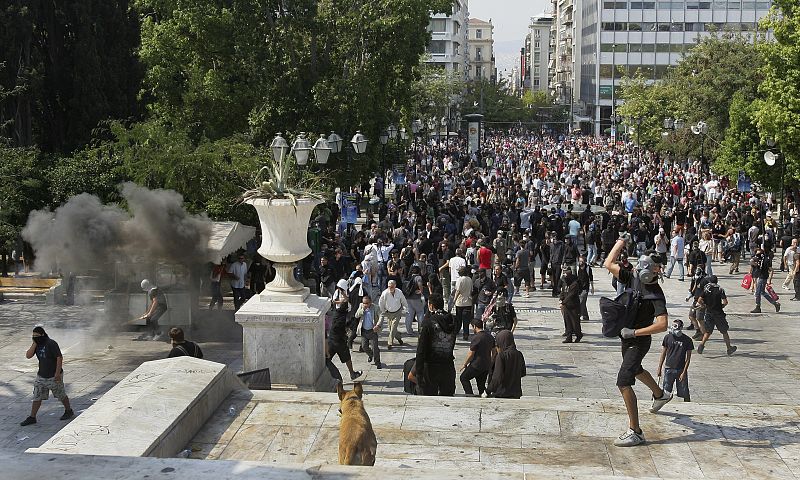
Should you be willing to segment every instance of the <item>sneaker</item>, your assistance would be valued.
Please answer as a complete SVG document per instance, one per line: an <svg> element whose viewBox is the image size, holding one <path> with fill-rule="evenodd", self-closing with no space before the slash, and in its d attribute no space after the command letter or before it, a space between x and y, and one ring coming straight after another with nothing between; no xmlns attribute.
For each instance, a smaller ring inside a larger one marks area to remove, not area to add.
<svg viewBox="0 0 800 480"><path fill-rule="evenodd" d="M665 405L672 400L673 396L671 393L662 390L663 392L661 398L654 398L652 406L650 410L651 413L657 413Z"/></svg>
<svg viewBox="0 0 800 480"><path fill-rule="evenodd" d="M73 417L74 415L74 413L72 409L68 409L70 410L66 410L62 416L61 415L60 420L67 420Z"/></svg>
<svg viewBox="0 0 800 480"><path fill-rule="evenodd" d="M26 426L37 423L37 421L35 417L28 416L25 420L20 423L21 426Z"/></svg>
<svg viewBox="0 0 800 480"><path fill-rule="evenodd" d="M698 354L702 354L704 350L705 345L701 344L697 346L697 352Z"/></svg>
<svg viewBox="0 0 800 480"><path fill-rule="evenodd" d="M694 325L690 323L685 329L686 330L693 330L695 329Z"/></svg>
<svg viewBox="0 0 800 480"><path fill-rule="evenodd" d="M701 340L703 336L702 332L698 331L692 337L693 340Z"/></svg>
<svg viewBox="0 0 800 480"><path fill-rule="evenodd" d="M781 306L780 302L778 302L775 305L775 309L777 314L780 310Z"/></svg>
<svg viewBox="0 0 800 480"><path fill-rule="evenodd" d="M350 374L351 380L354 380L362 376L363 372L361 371L355 371Z"/></svg>
<svg viewBox="0 0 800 480"><path fill-rule="evenodd" d="M403 346L405 343L402 339L398 338L397 340L400 346ZM414 335L413 331L411 334L408 334L413 336Z"/></svg>
<svg viewBox="0 0 800 480"><path fill-rule="evenodd" d="M731 346L731 347L727 349L727 355L730 356L737 350L737 346Z"/></svg>
<svg viewBox="0 0 800 480"><path fill-rule="evenodd" d="M643 433L638 433L631 429L628 429L627 431L614 440L614 445L618 447L630 447L639 445L645 443L645 439Z"/></svg>
<svg viewBox="0 0 800 480"><path fill-rule="evenodd" d="M760 307L761 306L758 306L751 311L749 312L754 314L757 313L762 313Z"/></svg>
<svg viewBox="0 0 800 480"><path fill-rule="evenodd" d="M480 397L483 398L488 398L488 394L485 392L484 392L480 394Z"/></svg>
<svg viewBox="0 0 800 480"><path fill-rule="evenodd" d="M377 369L381 369L383 368L382 363L376 363L375 365Z"/></svg>
<svg viewBox="0 0 800 480"><path fill-rule="evenodd" d="M368 354L368 363L372 363L373 358L372 354Z"/></svg>

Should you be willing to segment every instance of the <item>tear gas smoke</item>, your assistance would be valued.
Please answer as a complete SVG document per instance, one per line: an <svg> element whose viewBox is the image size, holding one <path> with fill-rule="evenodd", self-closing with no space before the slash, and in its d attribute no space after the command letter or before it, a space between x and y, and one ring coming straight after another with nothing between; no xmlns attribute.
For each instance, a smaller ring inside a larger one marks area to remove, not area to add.
<svg viewBox="0 0 800 480"><path fill-rule="evenodd" d="M208 261L207 246L212 227L211 221L204 215L192 215L183 208L183 196L172 190L151 190L132 183L120 185L120 191L127 204L130 213L115 205L103 205L97 196L85 193L72 197L55 211L41 210L32 212L22 233L24 239L32 245L36 255L36 268L41 271L59 269L63 272L82 272L103 268L103 264L117 260L130 261L138 259L149 261L161 260L189 265Z"/></svg>

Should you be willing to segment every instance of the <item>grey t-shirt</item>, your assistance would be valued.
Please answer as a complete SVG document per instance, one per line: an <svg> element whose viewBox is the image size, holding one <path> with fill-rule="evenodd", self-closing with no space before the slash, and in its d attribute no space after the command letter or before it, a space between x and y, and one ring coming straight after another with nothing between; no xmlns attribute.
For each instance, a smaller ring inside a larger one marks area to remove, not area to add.
<svg viewBox="0 0 800 480"><path fill-rule="evenodd" d="M522 249L518 250L515 256L515 268L518 270L528 270L529 268L530 255L529 251L525 248L520 248Z"/></svg>

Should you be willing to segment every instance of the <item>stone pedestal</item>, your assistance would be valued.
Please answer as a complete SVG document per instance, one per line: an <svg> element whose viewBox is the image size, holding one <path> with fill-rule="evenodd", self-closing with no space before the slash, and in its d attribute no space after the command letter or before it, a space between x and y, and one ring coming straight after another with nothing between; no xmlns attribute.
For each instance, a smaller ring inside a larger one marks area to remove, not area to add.
<svg viewBox="0 0 800 480"><path fill-rule="evenodd" d="M268 367L273 385L282 384L304 390L331 391L335 384L325 365L325 315L330 305L328 300L309 293L309 288L304 288L298 292L288 293L266 291L252 297L235 313L235 320L243 327L243 348L244 372Z"/></svg>

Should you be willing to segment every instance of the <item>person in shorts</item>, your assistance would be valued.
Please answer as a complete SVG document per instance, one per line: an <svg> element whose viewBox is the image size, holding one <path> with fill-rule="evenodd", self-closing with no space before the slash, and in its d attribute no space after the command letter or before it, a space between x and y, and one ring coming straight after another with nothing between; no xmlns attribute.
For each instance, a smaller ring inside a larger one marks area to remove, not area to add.
<svg viewBox="0 0 800 480"><path fill-rule="evenodd" d="M639 445L646 441L639 424L638 403L636 395L632 387L638 379L652 391L653 399L652 411L656 412L672 399L672 395L661 388L649 372L643 368L642 362L650 348L652 335L663 332L667 329L668 319L665 296L658 282L664 260L663 256L654 252L646 254L639 258L635 271L622 268L616 260L627 246L628 240L627 235L617 240L603 265L621 284L632 287L638 277L642 298L636 316L631 325L622 329L620 334L623 360L618 373L616 382L624 401L629 421L629 428L614 441L614 446L627 447Z"/></svg>
<svg viewBox="0 0 800 480"><path fill-rule="evenodd" d="M36 416L43 400L47 400L51 391L54 397L60 400L64 406L65 412L59 419L66 420L74 416L63 382L63 357L57 342L49 338L43 327L37 326L33 329L32 338L33 342L26 354L26 358L30 359L35 355L39 363L39 367L33 389L33 400L30 414L20 425L25 426L37 423Z"/></svg>
<svg viewBox="0 0 800 480"><path fill-rule="evenodd" d="M518 295L523 279L525 283L525 292L522 296L528 298L531 290L535 291L535 285L532 280L530 266L530 253L521 240L518 241L519 248L514 256L514 287Z"/></svg>
<svg viewBox="0 0 800 480"><path fill-rule="evenodd" d="M705 320L704 318L705 331L700 344L697 349L698 354L702 354L706 343L716 327L722 335L727 348L727 355L732 355L738 348L731 345L730 337L728 333L729 327L724 309L728 302L724 289L718 285L718 280L715 275L711 275L698 300L698 304L705 306Z"/></svg>
<svg viewBox="0 0 800 480"><path fill-rule="evenodd" d="M667 335L662 340L662 349L657 372L657 376L664 379L661 384L664 391L672 393L674 385L677 385L677 396L683 398L684 402L690 402L688 379L688 370L694 345L692 339L682 332L683 322L679 319L674 319Z"/></svg>

